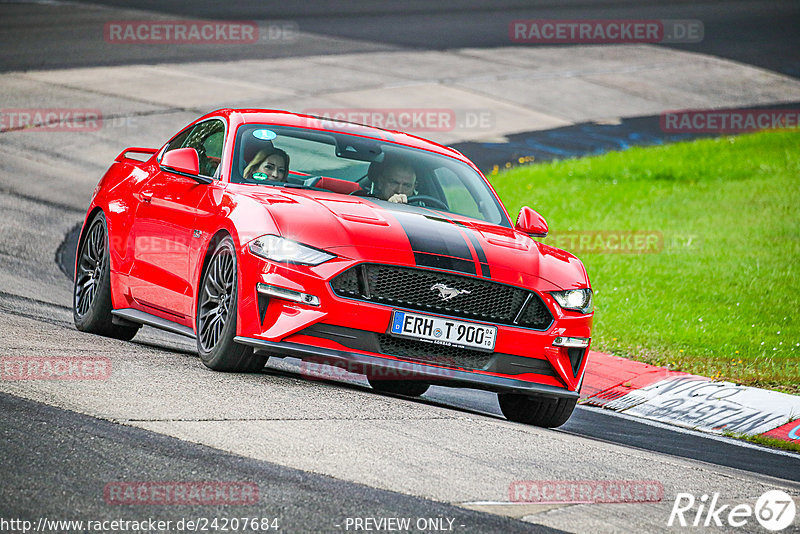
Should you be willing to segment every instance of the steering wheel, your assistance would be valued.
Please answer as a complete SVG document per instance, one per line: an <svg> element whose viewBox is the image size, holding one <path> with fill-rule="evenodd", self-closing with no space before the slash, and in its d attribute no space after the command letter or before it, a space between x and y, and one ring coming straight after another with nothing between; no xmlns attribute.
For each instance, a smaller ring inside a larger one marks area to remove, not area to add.
<svg viewBox="0 0 800 534"><path fill-rule="evenodd" d="M408 197L407 200L408 204L416 203L422 202L429 206L445 210L449 209L445 203L439 199L428 195L414 195Z"/></svg>

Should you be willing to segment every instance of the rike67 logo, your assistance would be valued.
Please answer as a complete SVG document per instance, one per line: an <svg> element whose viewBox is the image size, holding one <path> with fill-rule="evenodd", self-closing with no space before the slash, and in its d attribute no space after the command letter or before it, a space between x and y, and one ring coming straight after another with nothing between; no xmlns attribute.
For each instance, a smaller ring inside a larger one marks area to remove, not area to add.
<svg viewBox="0 0 800 534"><path fill-rule="evenodd" d="M749 532L753 527L752 517L764 528L770 531L780 531L792 525L796 514L796 506L792 497L783 491L779 490L771 490L758 497L754 507L746 503L733 505L729 504L719 504L719 493L714 493L710 496L705 494L696 499L694 495L687 493L678 493L666 526L695 527L700 526L704 527L715 526L748 527Z"/></svg>

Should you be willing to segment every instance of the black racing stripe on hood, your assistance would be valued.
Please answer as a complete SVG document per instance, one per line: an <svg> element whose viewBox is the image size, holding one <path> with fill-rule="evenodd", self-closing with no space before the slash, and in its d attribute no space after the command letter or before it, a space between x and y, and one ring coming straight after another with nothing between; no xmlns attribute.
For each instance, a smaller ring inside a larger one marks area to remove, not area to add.
<svg viewBox="0 0 800 534"><path fill-rule="evenodd" d="M430 218L437 220L446 221L455 225L462 229L464 234L468 237L476 254L481 270L481 276L491 279L491 270L484 250L480 242L477 238L474 230L467 225L460 221L447 216L446 212L445 213L437 214L437 217L430 216ZM424 210L428 208L420 208Z"/></svg>
<svg viewBox="0 0 800 534"><path fill-rule="evenodd" d="M477 258L481 268L481 275L486 278L491 278L491 272L485 252L480 242L477 238L474 231L466 225L459 221L455 220L451 220L452 223L460 227L468 237L476 253Z"/></svg>
<svg viewBox="0 0 800 534"><path fill-rule="evenodd" d="M470 249L463 235L459 229L445 220L426 216L418 213L410 213L403 210L392 210L392 214L402 226L408 238L418 266L431 267L476 275L476 266Z"/></svg>
<svg viewBox="0 0 800 534"><path fill-rule="evenodd" d="M471 260L466 260L433 254L422 253L414 251L414 255L417 266L422 266L435 268L443 270L462 272L467 274L476 275L476 269L475 262Z"/></svg>

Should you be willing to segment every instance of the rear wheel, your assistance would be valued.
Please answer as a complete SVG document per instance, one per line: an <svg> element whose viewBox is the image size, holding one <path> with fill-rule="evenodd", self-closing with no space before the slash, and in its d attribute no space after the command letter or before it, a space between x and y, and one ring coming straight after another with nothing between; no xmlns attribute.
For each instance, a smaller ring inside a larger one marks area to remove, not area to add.
<svg viewBox="0 0 800 534"><path fill-rule="evenodd" d="M414 381L392 380L384 380L367 376L370 386L374 389L383 392L415 397L420 396L428 390L430 385L424 382Z"/></svg>
<svg viewBox="0 0 800 534"><path fill-rule="evenodd" d="M510 393L498 393L498 399L501 410L507 419L517 422L551 428L561 426L569 419L577 403L577 399L561 398L532 397L520 394Z"/></svg>
<svg viewBox="0 0 800 534"><path fill-rule="evenodd" d="M82 331L125 340L133 339L140 326L123 326L114 324L111 313L112 309L107 224L103 213L99 212L92 220L83 240L76 265L73 295L73 317L76 327Z"/></svg>
<svg viewBox="0 0 800 534"><path fill-rule="evenodd" d="M209 261L199 287L199 297L197 309L197 344L200 357L203 363L212 370L235 372L256 372L263 368L266 362L266 357L254 354L252 347L236 343L232 340L236 334L237 314L237 268L234 244L230 237L225 237L216 246Z"/></svg>

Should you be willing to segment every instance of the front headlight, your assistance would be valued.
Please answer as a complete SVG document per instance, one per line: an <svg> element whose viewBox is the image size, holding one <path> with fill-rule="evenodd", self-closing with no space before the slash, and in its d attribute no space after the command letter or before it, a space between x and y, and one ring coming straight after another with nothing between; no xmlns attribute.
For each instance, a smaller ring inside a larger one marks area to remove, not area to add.
<svg viewBox="0 0 800 534"><path fill-rule="evenodd" d="M249 243L249 248L252 253L260 257L277 262L285 262L304 265L318 265L336 257L335 255L326 252L279 236L271 235L264 235L254 240Z"/></svg>
<svg viewBox="0 0 800 534"><path fill-rule="evenodd" d="M563 309L578 311L585 314L591 312L592 308L592 290L587 287L582 289L576 289L561 291L554 291L550 293Z"/></svg>

